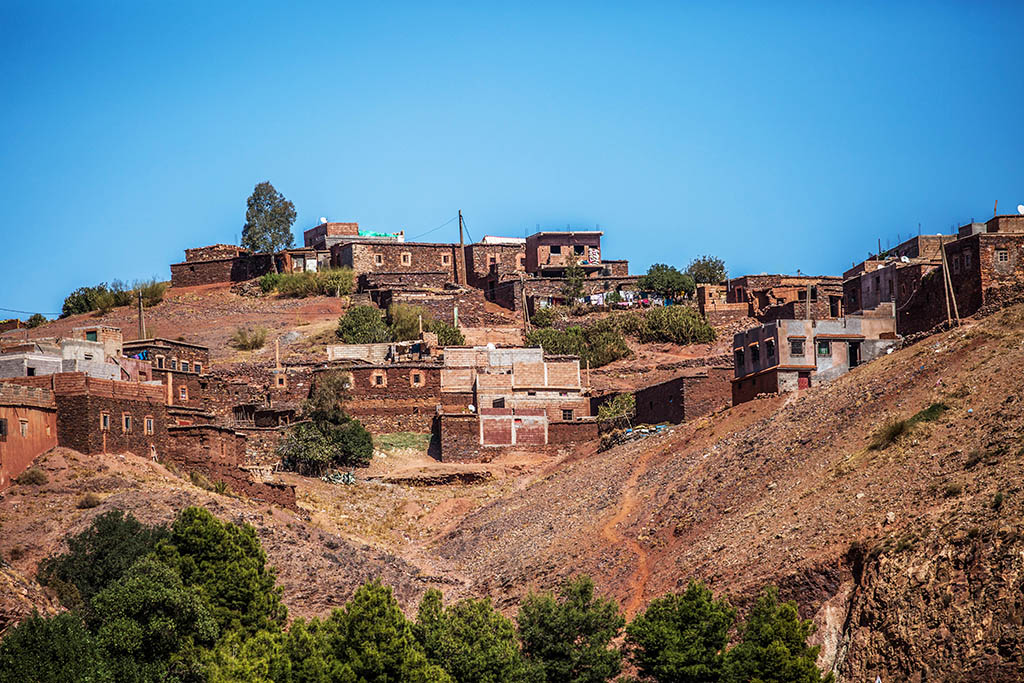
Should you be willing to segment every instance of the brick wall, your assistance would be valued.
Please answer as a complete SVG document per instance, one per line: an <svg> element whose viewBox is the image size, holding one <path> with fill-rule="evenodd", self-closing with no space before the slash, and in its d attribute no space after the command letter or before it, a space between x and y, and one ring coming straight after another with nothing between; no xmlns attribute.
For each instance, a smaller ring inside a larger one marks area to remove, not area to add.
<svg viewBox="0 0 1024 683"><path fill-rule="evenodd" d="M518 278L521 273L525 273L525 244L515 244L511 245L474 243L466 247L467 261L469 268L469 285L485 289L489 283L497 283L504 280Z"/></svg>
<svg viewBox="0 0 1024 683"><path fill-rule="evenodd" d="M458 245L423 243L351 242L335 245L332 249L332 264L336 267L350 267L359 275L366 273L433 272L442 270L450 281L457 282Z"/></svg>
<svg viewBox="0 0 1024 683"><path fill-rule="evenodd" d="M172 287L185 287L230 282L240 282L259 277L273 270L272 256L267 254L255 254L223 259L179 263L170 265Z"/></svg>
<svg viewBox="0 0 1024 683"><path fill-rule="evenodd" d="M186 262L209 261L214 260L229 259L241 256L249 256L251 252L236 245L217 244L203 247L191 248L185 250Z"/></svg>
<svg viewBox="0 0 1024 683"><path fill-rule="evenodd" d="M731 387L732 402L734 406L752 400L760 394L773 394L779 392L779 379L777 370L770 370L763 373L734 380Z"/></svg>
<svg viewBox="0 0 1024 683"><path fill-rule="evenodd" d="M680 376L661 383L649 386L636 392L636 422L651 424L666 422L678 424L710 413L729 405L732 395L731 379L733 375L733 368L710 368L699 374Z"/></svg>
<svg viewBox="0 0 1024 683"><path fill-rule="evenodd" d="M358 283L359 291L363 292L375 289L390 289L407 287L443 289L450 280L451 271L436 269L424 271L376 272L367 272L359 274Z"/></svg>

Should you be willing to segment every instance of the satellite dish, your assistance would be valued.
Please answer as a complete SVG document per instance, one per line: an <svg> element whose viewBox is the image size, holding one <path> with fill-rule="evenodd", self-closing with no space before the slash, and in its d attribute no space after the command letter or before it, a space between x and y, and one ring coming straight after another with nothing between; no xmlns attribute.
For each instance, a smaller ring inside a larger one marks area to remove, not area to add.
<svg viewBox="0 0 1024 683"><path fill-rule="evenodd" d="M1019 204L1017 207L1018 212L1020 215L1024 215L1024 204Z"/></svg>
<svg viewBox="0 0 1024 683"><path fill-rule="evenodd" d="M474 413L476 410L474 405L469 403L468 408L471 413Z"/></svg>
<svg viewBox="0 0 1024 683"><path fill-rule="evenodd" d="M910 262L909 261L908 257L904 256L901 256L900 258L901 262L906 263Z"/></svg>
<svg viewBox="0 0 1024 683"><path fill-rule="evenodd" d="M320 223L322 224L326 224L328 221L326 217L320 217Z"/></svg>

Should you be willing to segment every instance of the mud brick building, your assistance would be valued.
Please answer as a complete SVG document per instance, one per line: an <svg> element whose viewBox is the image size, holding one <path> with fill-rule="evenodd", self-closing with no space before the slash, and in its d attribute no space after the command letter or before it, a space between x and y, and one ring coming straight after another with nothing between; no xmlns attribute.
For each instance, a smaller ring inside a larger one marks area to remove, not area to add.
<svg viewBox="0 0 1024 683"><path fill-rule="evenodd" d="M834 379L854 367L884 354L897 343L893 303L881 305L873 311L837 319L815 320L779 320L734 335L734 378L732 382L733 405L750 400L760 394L791 392Z"/></svg>
<svg viewBox="0 0 1024 683"><path fill-rule="evenodd" d="M201 380L202 374L210 369L209 347L163 338L151 338L125 342L123 348L128 357L149 362L152 367L152 377L163 385L166 393L166 404L177 409L177 416L182 423L193 423L199 421L207 421L202 413L206 407L204 399L206 386Z"/></svg>
<svg viewBox="0 0 1024 683"><path fill-rule="evenodd" d="M898 307L903 303L900 299L900 280L904 283L902 289L905 295L912 278L916 277L919 283L921 277L941 265L941 246L956 239L953 235L920 235L912 238L887 251L855 265L843 274L844 308L846 313L856 313L860 311L873 309L883 302L896 302ZM911 269L906 273L899 273L906 268Z"/></svg>
<svg viewBox="0 0 1024 683"><path fill-rule="evenodd" d="M1024 216L1014 215L995 216L985 223L971 223L960 228L956 239L943 244L956 307L950 302L950 312L963 317L972 315L991 300L998 300L1002 291L1021 286L1024 281ZM946 286L941 267L926 272L915 282L913 271L898 279L899 299L897 329L903 335L928 330L947 319Z"/></svg>
<svg viewBox="0 0 1024 683"><path fill-rule="evenodd" d="M353 241L333 245L331 249L333 267L351 267L357 275L368 273L443 273L447 282L462 282L460 275L461 258L458 245L449 244L413 242L394 243L362 241Z"/></svg>
<svg viewBox="0 0 1024 683"><path fill-rule="evenodd" d="M0 492L4 489L31 464L36 457L57 446L57 409L53 393L47 389L23 386L16 384L0 383Z"/></svg>
<svg viewBox="0 0 1024 683"><path fill-rule="evenodd" d="M677 424L712 413L731 404L733 367L708 367L688 369L683 374L666 381L648 386L635 392L636 411L635 422L645 424L656 424L665 422Z"/></svg>
<svg viewBox="0 0 1024 683"><path fill-rule="evenodd" d="M535 233L526 238L526 253L525 266L528 273L543 277L564 277L566 269L574 264L582 268L588 277L595 276L602 272L604 268L601 256L601 231L574 231L564 232L544 231Z"/></svg>
<svg viewBox="0 0 1024 683"><path fill-rule="evenodd" d="M565 304L565 279L530 277L519 280L509 280L501 283L487 295L494 302L510 310L517 311L523 310L524 300L529 312L536 311L538 307ZM584 297L590 298L600 305L602 298L615 291L624 300L630 300L636 297L639 276L615 276L595 275L584 279L583 284Z"/></svg>
<svg viewBox="0 0 1024 683"><path fill-rule="evenodd" d="M467 414L443 414L438 416L437 431L440 448L440 459L445 462L489 462L495 458L518 449L528 449L531 453L556 452L560 447L595 440L599 438L597 422L593 420L566 422L549 422L539 411L484 408L481 415Z"/></svg>
<svg viewBox="0 0 1024 683"><path fill-rule="evenodd" d="M259 277L274 270L273 254L255 254L250 251L234 245L219 244L185 250L186 258L185 262L170 265L172 287L186 287L228 282L240 282Z"/></svg>
<svg viewBox="0 0 1024 683"><path fill-rule="evenodd" d="M729 322L747 317L749 310L749 302L728 303L728 289L726 285L717 285L703 284L696 287L696 299L699 312L710 324L719 324Z"/></svg>
<svg viewBox="0 0 1024 683"><path fill-rule="evenodd" d="M393 233L366 231L360 231L358 222L323 222L312 228L303 232L304 247L320 250L330 251L333 246L351 241L396 242L405 242L404 231Z"/></svg>
<svg viewBox="0 0 1024 683"><path fill-rule="evenodd" d="M318 371L317 376L323 372L342 372L346 374L350 399L345 402L345 411L360 420L371 432L378 434L404 431L430 432L441 398L441 364L434 362L405 362L401 363L357 364Z"/></svg>
<svg viewBox="0 0 1024 683"><path fill-rule="evenodd" d="M748 303L747 315L763 323L779 320L810 317L814 319L837 318L843 316L843 278L834 276L792 276L776 274L748 275L731 279L727 282L727 304ZM811 303L808 311L808 297Z"/></svg>

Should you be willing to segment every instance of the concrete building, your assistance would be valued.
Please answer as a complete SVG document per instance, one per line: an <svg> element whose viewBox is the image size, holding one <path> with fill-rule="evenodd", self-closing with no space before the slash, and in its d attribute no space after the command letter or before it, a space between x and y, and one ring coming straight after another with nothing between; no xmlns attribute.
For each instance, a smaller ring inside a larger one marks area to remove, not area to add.
<svg viewBox="0 0 1024 683"><path fill-rule="evenodd" d="M526 237L525 269L532 275L548 277L564 277L566 268L572 265L579 265L589 277L599 274L603 268L601 257L601 231L542 231Z"/></svg>
<svg viewBox="0 0 1024 683"><path fill-rule="evenodd" d="M893 304L880 305L875 311L836 319L816 320L812 319L778 320L734 335L734 378L732 382L733 405L750 400L757 395L790 392L834 379L860 364L867 362L883 354L897 342Z"/></svg>
<svg viewBox="0 0 1024 683"><path fill-rule="evenodd" d="M844 272L843 291L845 313L856 313L860 311L873 309L883 302L895 302L898 309L903 303L898 282L902 279L904 283L903 290L907 290L908 279L917 275L917 280L941 265L941 245L957 239L953 236L937 235L921 235L912 238L883 253L874 256ZM908 272L898 276L898 270L910 268Z"/></svg>
<svg viewBox="0 0 1024 683"><path fill-rule="evenodd" d="M334 245L352 241L397 242L405 242L404 230L394 233L360 230L358 222L323 222L313 228L303 232L304 247L320 250L330 251Z"/></svg>

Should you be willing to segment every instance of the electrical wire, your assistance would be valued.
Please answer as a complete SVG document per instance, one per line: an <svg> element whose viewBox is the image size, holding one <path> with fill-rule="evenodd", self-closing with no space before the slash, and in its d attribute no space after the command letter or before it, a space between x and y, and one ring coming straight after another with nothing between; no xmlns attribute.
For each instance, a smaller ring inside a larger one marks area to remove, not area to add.
<svg viewBox="0 0 1024 683"><path fill-rule="evenodd" d="M31 315L37 313L36 311L27 311L15 309L7 308L0 307L0 311L22 314L26 314ZM48 313L38 312L42 315L51 316L58 316L62 314L58 313Z"/></svg>
<svg viewBox="0 0 1024 683"><path fill-rule="evenodd" d="M454 221L459 217L456 215L451 218L442 224L432 229L422 233L416 235L409 238L411 242L411 240L415 240L432 233L448 225Z"/></svg>

